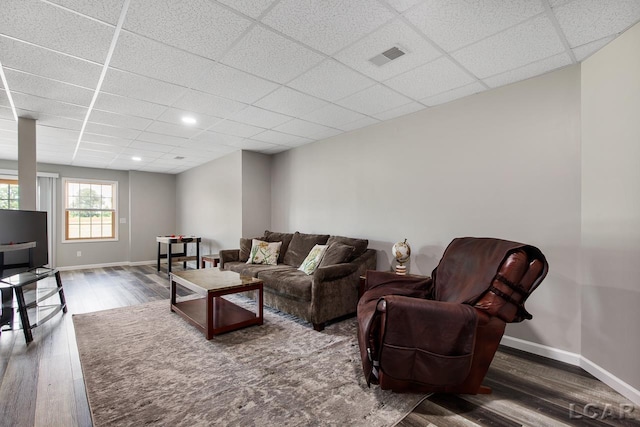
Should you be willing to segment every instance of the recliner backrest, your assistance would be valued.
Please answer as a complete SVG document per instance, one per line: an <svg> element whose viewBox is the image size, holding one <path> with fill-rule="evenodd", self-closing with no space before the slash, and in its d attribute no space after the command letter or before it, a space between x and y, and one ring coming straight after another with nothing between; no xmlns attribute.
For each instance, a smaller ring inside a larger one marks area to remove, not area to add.
<svg viewBox="0 0 640 427"><path fill-rule="evenodd" d="M497 316L506 322L520 321L531 316L524 308L524 301L546 275L548 268L545 258L537 248L515 242L490 238L467 238L455 238L447 248L439 264L432 274L434 285L434 299L441 301L471 304L493 316Z"/></svg>

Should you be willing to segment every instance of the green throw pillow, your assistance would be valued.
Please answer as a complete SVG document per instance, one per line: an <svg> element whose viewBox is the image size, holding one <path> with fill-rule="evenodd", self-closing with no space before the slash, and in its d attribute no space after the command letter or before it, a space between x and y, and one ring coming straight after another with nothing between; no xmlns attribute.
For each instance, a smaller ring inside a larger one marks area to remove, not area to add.
<svg viewBox="0 0 640 427"><path fill-rule="evenodd" d="M319 265L325 253L328 246L316 244L311 250L307 256L298 269L308 275L312 274L316 269Z"/></svg>

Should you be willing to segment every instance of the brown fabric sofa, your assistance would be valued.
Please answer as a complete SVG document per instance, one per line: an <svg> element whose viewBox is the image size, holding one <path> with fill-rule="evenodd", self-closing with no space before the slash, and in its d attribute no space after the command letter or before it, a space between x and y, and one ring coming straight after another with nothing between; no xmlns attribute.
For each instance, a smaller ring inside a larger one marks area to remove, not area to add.
<svg viewBox="0 0 640 427"><path fill-rule="evenodd" d="M264 235L255 239L271 242L282 242L277 265L247 264L251 247L252 239L240 238L240 249L220 250L220 269L233 271L263 280L264 300L265 305L301 318L313 324L314 329L320 331L324 328L325 322L356 312L360 277L367 271L376 267L376 251L368 248L368 240L337 236L300 233L279 233L266 230ZM316 244L329 245L324 258L313 274L308 275L298 269L310 251Z"/></svg>

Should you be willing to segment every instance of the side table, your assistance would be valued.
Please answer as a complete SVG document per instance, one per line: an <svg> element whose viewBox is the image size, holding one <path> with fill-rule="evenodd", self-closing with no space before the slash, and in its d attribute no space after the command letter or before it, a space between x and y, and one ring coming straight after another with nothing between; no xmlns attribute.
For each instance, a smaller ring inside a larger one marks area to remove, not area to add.
<svg viewBox="0 0 640 427"><path fill-rule="evenodd" d="M219 254L210 254L206 255L202 255L201 258L201 268L205 268L205 263L207 262L211 263L214 268L217 267L220 260Z"/></svg>
<svg viewBox="0 0 640 427"><path fill-rule="evenodd" d="M167 259L167 274L171 274L171 266L173 262L183 262L183 268L186 268L186 261L196 261L196 268L200 269L200 245L201 239L200 237L186 236L157 236L156 241L158 246L157 251L157 271L160 271L160 267L161 259ZM187 244L196 244L196 256L187 256ZM172 253L172 244L182 244L183 246L182 252L178 253ZM167 246L167 250L165 254L161 253L161 245L163 244Z"/></svg>
<svg viewBox="0 0 640 427"><path fill-rule="evenodd" d="M20 319L20 326L23 330L25 338L27 344L34 340L31 330L47 321L60 311L67 312L67 308L59 270L41 267L33 269L4 278L0 282L0 288L9 290L14 293L17 301L17 309ZM11 329L19 329L13 322L13 313L14 307L9 303L3 302L3 321L10 325ZM55 277L56 287L48 285L40 286L39 281L52 276ZM59 296L60 304L41 304L55 295ZM27 299L24 294L32 292L24 289L29 285L34 285L33 297ZM5 310L10 313L5 319Z"/></svg>

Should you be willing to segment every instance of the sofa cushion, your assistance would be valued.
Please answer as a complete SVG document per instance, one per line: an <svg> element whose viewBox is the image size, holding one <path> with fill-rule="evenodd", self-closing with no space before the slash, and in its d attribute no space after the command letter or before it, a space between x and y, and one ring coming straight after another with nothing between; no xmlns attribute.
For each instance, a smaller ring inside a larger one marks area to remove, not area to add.
<svg viewBox="0 0 640 427"><path fill-rule="evenodd" d="M265 229L265 234L262 240L269 242L282 242L278 259L278 264L284 263L284 258L287 251L289 245L293 237L294 233L289 233L273 232Z"/></svg>
<svg viewBox="0 0 640 427"><path fill-rule="evenodd" d="M252 242L251 252L247 261L248 264L259 264L276 265L277 263L279 253L282 242L266 242L261 240L253 239Z"/></svg>
<svg viewBox="0 0 640 427"><path fill-rule="evenodd" d="M312 274L316 270L323 258L328 246L326 245L320 245L316 244L311 250L307 256L298 269L308 275Z"/></svg>
<svg viewBox="0 0 640 427"><path fill-rule="evenodd" d="M364 254L367 249L368 245L368 239L362 239L352 238L341 236L330 236L326 243L330 245L331 243L338 242L354 247L354 251L351 256L351 261L359 257Z"/></svg>
<svg viewBox="0 0 640 427"><path fill-rule="evenodd" d="M311 301L311 292L313 275L307 275L303 272L291 267L287 267L284 269L259 271L257 278L263 280L263 285L265 292L270 292L278 294L294 300L303 301Z"/></svg>
<svg viewBox="0 0 640 427"><path fill-rule="evenodd" d="M353 252L355 251L355 247L341 243L337 241L335 241L329 244L320 264L321 267L331 265L345 263L350 261L352 257Z"/></svg>
<svg viewBox="0 0 640 427"><path fill-rule="evenodd" d="M317 244L323 245L327 243L329 235L310 234L295 232L284 257L284 263L291 266L298 268L302 263L313 247Z"/></svg>
<svg viewBox="0 0 640 427"><path fill-rule="evenodd" d="M238 273L242 275L253 277L257 277L260 272L265 271L274 271L286 269L291 269L291 266L279 265L251 264L247 264L243 262L230 262L225 264L225 269L233 271Z"/></svg>

